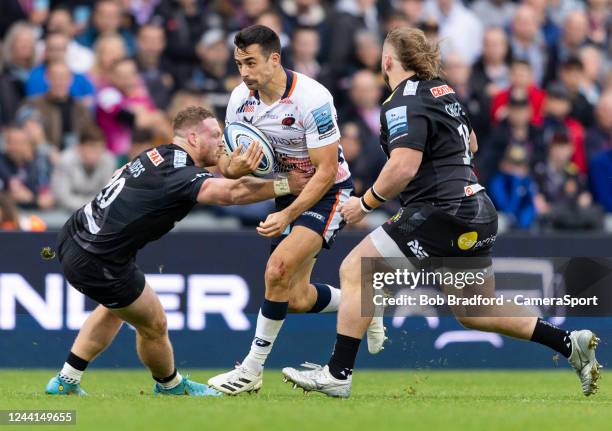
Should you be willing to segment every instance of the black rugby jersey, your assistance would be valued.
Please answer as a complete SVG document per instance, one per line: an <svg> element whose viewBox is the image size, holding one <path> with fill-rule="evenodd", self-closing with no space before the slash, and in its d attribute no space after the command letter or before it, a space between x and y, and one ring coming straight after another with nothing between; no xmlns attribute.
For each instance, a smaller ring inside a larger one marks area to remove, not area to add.
<svg viewBox="0 0 612 431"><path fill-rule="evenodd" d="M399 147L410 148L423 152L421 164L415 176L399 196L402 206L414 203L429 203L447 212L462 218L472 220L494 218L493 214L481 214L480 200L471 196L481 190L473 168L472 155L469 149L469 139L472 129L469 119L464 109L455 96L454 90L441 79L421 80L414 76L400 83L382 106L381 115L381 146L388 158L393 149Z"/></svg>
<svg viewBox="0 0 612 431"><path fill-rule="evenodd" d="M65 228L68 234L86 251L116 262L124 262L134 257L137 251L148 243L160 238L174 227L175 223L185 217L197 202L197 196L201 186L205 179L212 176L207 170L197 167L188 153L178 146L171 144L157 147L142 153L132 161L128 167L111 179L94 200L75 212L67 222Z"/></svg>

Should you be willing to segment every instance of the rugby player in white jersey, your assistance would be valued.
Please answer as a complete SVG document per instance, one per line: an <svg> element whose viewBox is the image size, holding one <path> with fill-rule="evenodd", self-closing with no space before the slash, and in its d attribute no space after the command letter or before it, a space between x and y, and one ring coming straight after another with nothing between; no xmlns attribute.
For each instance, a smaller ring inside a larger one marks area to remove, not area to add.
<svg viewBox="0 0 612 431"><path fill-rule="evenodd" d="M353 188L350 172L339 145L340 135L332 96L326 88L307 76L286 69L281 65L280 42L275 32L268 27L256 25L244 29L236 35L234 57L243 81L232 93L226 114L226 124L237 121L247 122L255 126L266 135L274 149L277 160L278 171L290 171L295 169L313 174L297 199L276 198L276 212L269 215L256 229L261 236L273 238L272 251L265 270L265 297L258 316L255 334L249 353L234 370L211 378L208 384L220 391L232 395L260 390L263 367L288 312L322 312L337 311L340 300L340 290L324 283L310 283L310 276L321 247L329 248L344 223L339 209L351 195ZM237 178L253 172L247 164L241 165L239 150L227 157L221 157L218 166L227 178ZM368 331L369 351L378 354L385 339L382 318L374 319Z"/></svg>

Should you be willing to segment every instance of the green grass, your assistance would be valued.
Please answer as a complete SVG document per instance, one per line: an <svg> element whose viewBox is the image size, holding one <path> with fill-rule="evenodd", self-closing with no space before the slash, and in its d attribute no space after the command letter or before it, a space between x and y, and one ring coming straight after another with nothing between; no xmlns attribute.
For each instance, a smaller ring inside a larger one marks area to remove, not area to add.
<svg viewBox="0 0 612 431"><path fill-rule="evenodd" d="M279 371L266 371L263 390L258 394L218 399L179 397L155 397L151 395L152 383L146 371L87 371L82 386L90 393L87 397L49 397L42 390L53 372L41 370L0 370L0 409L73 409L77 411L77 426L47 427L35 429L156 430L315 430L319 431L338 430L428 430L496 430L586 430L609 429L612 418L612 391L604 386L596 396L587 398L582 396L576 376L569 369L564 371L357 371L353 387L353 396L347 400L332 399L313 393L304 396L301 390L294 390L282 382ZM205 381L216 372L209 370L193 370L190 374L196 381ZM0 426L4 429L26 429L26 427Z"/></svg>

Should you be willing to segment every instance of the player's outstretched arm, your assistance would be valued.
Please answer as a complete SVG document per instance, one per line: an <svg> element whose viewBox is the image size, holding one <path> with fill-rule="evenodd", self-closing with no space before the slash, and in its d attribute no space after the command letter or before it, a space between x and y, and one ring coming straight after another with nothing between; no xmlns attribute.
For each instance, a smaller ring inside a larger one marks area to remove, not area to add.
<svg viewBox="0 0 612 431"><path fill-rule="evenodd" d="M299 194L307 182L309 177L307 174L300 174L293 173L286 179L268 180L247 176L236 180L217 178L212 178L204 181L199 191L197 199L199 203L214 205L232 205L247 204L261 201L289 194Z"/></svg>
<svg viewBox="0 0 612 431"><path fill-rule="evenodd" d="M263 157L263 152L261 144L258 142L253 142L244 153L242 153L243 145L239 145L232 153L231 155L222 154L219 158L217 165L218 168L224 177L232 179L237 179L252 173L262 161Z"/></svg>
<svg viewBox="0 0 612 431"><path fill-rule="evenodd" d="M472 130L469 141L469 149L472 154L474 154L478 151L478 147L477 138L475 132Z"/></svg>

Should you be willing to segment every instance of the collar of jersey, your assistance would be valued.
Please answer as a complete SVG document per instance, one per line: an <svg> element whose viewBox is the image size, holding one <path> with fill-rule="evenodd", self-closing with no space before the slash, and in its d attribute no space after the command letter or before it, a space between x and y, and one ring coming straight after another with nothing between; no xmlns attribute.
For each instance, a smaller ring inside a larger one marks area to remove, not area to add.
<svg viewBox="0 0 612 431"><path fill-rule="evenodd" d="M297 78L294 72L286 68L283 68L287 78L285 91L282 96L280 100L286 99L286 98L290 97L293 92ZM260 100L258 90L253 90L253 96L258 100Z"/></svg>

